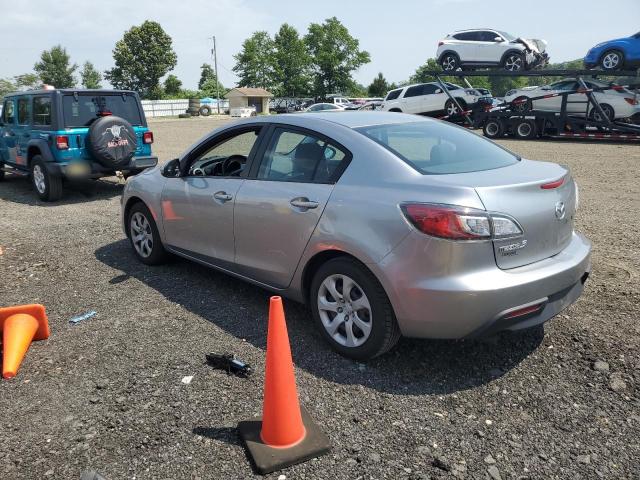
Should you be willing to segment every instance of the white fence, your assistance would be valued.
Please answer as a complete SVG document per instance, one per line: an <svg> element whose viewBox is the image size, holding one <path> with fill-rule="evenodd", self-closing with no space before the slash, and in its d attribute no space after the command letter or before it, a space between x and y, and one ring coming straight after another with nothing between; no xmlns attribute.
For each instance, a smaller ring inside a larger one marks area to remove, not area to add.
<svg viewBox="0 0 640 480"><path fill-rule="evenodd" d="M148 118L152 117L175 116L179 115L181 113L185 113L188 107L189 99L174 99L170 100L143 100L141 101L145 115Z"/></svg>

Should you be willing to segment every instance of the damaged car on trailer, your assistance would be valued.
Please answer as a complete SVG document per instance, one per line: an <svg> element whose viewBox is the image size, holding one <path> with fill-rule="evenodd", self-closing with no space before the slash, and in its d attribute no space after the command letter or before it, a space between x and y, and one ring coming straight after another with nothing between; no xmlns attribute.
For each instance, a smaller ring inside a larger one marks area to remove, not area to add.
<svg viewBox="0 0 640 480"><path fill-rule="evenodd" d="M546 50L547 44L545 40L516 37L506 32L492 29L472 29L457 31L448 35L438 42L437 56L438 62L445 71L454 71L458 69L469 69L487 67L498 67L510 71L520 71L543 67L550 60Z"/></svg>

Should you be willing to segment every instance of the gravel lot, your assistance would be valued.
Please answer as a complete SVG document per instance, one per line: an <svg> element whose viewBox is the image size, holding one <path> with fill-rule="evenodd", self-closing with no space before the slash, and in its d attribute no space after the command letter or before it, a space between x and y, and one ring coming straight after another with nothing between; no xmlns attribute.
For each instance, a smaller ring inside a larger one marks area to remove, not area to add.
<svg viewBox="0 0 640 480"><path fill-rule="evenodd" d="M16 379L0 382L0 479L79 478L81 471L95 469L110 479L252 478L253 474L235 432L237 422L260 414L269 292L182 260L153 269L136 262L119 224L119 198L122 188L115 178L68 191L61 202L47 205L37 201L26 180L10 177L0 188L0 305L39 302L47 306L52 333L50 340L33 344ZM331 454L271 475L266 478L395 478L532 478L640 478L640 249L636 235L640 198L640 149L637 145L507 140L500 142L524 156L569 164L581 187L577 227L594 241L593 271L582 299L543 329L476 342L445 342L402 340L393 352L362 366L333 354L314 330L306 308L291 302L285 304L301 400L334 443ZM151 125L156 137L155 151L165 162L222 121L211 118L155 121ZM249 380L228 376L205 365L205 352L233 352L256 368ZM98 315L72 327L69 318L95 309ZM181 379L192 374L194 380L186 386Z"/></svg>

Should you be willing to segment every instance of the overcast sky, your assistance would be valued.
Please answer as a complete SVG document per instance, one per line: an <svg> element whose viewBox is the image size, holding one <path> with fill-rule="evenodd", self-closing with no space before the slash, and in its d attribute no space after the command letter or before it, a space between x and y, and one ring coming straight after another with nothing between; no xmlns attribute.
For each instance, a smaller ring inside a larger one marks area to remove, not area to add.
<svg viewBox="0 0 640 480"><path fill-rule="evenodd" d="M541 38L549 41L548 51L553 62L582 58L591 46L601 41L630 35L640 30L640 0L594 1L506 0L398 0L381 2L372 0L268 0L111 0L103 1L55 0L0 0L0 33L0 78L31 72L42 50L59 43L66 47L73 61L80 64L90 59L100 71L113 67L112 52L115 42L133 25L138 25L147 19L158 21L171 37L178 56L178 63L174 72L188 88L195 88L199 77L199 66L204 62L210 62L211 36L216 34L218 45L219 75L225 87L233 85L236 78L231 70L243 40L255 31L265 30L273 35L284 21L291 24L304 34L309 24L335 15L360 42L360 46L371 54L371 62L356 72L355 79L366 86L380 70L389 81L404 81L428 58L434 56L438 40L451 31L465 28L490 27L528 38Z"/></svg>

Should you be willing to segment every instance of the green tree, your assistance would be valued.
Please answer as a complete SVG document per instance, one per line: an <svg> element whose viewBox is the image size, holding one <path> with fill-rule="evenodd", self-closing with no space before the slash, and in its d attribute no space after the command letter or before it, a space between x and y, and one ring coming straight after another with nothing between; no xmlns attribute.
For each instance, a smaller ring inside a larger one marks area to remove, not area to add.
<svg viewBox="0 0 640 480"><path fill-rule="evenodd" d="M309 92L310 78L309 71L311 63L311 59L304 41L299 35L297 30L286 23L280 27L274 38L274 46L273 61L275 92L276 96L300 96Z"/></svg>
<svg viewBox="0 0 640 480"><path fill-rule="evenodd" d="M77 68L76 64L70 65L70 57L61 45L57 45L48 50L43 51L41 55L41 60L34 65L34 69L39 76L43 83L51 85L57 88L69 88L75 86L75 80L73 74Z"/></svg>
<svg viewBox="0 0 640 480"><path fill-rule="evenodd" d="M102 88L101 84L102 76L100 72L95 69L94 65L90 62L86 60L80 73L81 81L83 87L89 89L98 89Z"/></svg>
<svg viewBox="0 0 640 480"><path fill-rule="evenodd" d="M374 79L367 89L368 95L371 97L384 97L389 90L390 90L390 86L381 72Z"/></svg>
<svg viewBox="0 0 640 480"><path fill-rule="evenodd" d="M234 56L236 63L232 70L239 76L238 86L243 87L261 87L267 89L271 89L274 84L274 70L273 65L274 47L274 43L266 31L255 32L254 34L243 42L242 49L239 53Z"/></svg>
<svg viewBox="0 0 640 480"><path fill-rule="evenodd" d="M31 90L40 88L42 83L38 75L34 73L28 73L16 76L14 78L15 87L20 90Z"/></svg>
<svg viewBox="0 0 640 480"><path fill-rule="evenodd" d="M166 96L172 97L176 97L180 96L182 84L182 80L181 82L176 75L171 74L167 76L164 82L164 92Z"/></svg>
<svg viewBox="0 0 640 480"><path fill-rule="evenodd" d="M367 87L357 82L353 81L350 86L346 91L347 96L354 98L365 98L368 94Z"/></svg>
<svg viewBox="0 0 640 480"><path fill-rule="evenodd" d="M369 53L360 49L358 40L349 34L349 30L335 17L327 19L323 24L312 23L304 39L312 59L312 70L314 74L314 89L316 95L323 96L332 93L344 92L353 87L352 73L361 66L371 61Z"/></svg>
<svg viewBox="0 0 640 480"><path fill-rule="evenodd" d="M147 20L139 26L134 26L124 34L123 38L117 42L113 51L115 67L105 72L105 77L116 88L136 90L145 98L157 98L161 92L160 79L175 67L177 63L177 56L172 47L172 39L162 28L159 23Z"/></svg>
<svg viewBox="0 0 640 480"><path fill-rule="evenodd" d="M4 96L12 92L13 92L17 89L15 84L9 79L5 78L2 79L0 79L0 99L1 101L4 97Z"/></svg>
<svg viewBox="0 0 640 480"><path fill-rule="evenodd" d="M209 64L203 63L201 67L201 75L198 87L204 97L215 97L219 93L221 97L226 91L225 87L217 80L214 70Z"/></svg>

